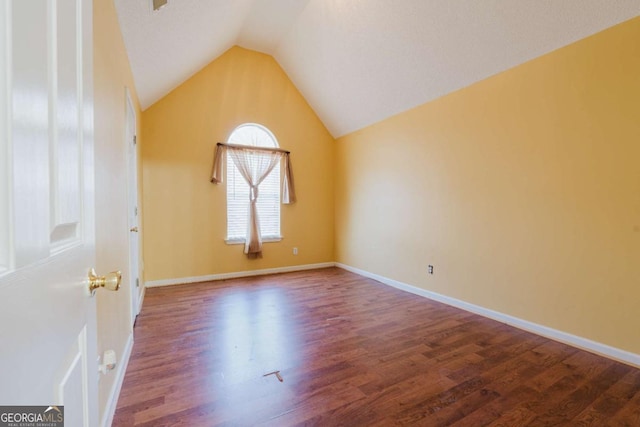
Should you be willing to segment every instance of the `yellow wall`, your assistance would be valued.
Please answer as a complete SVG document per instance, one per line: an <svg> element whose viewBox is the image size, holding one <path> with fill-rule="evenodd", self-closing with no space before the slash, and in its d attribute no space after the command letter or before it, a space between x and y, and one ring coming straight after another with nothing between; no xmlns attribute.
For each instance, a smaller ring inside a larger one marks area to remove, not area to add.
<svg viewBox="0 0 640 427"><path fill-rule="evenodd" d="M640 310L640 17L627 22L444 97L339 139L336 144L336 259L342 263L625 350L640 354L639 316ZM427 264L434 264L435 275L427 275Z"/></svg>
<svg viewBox="0 0 640 427"><path fill-rule="evenodd" d="M119 292L97 292L98 328L98 352L101 356L106 349L113 349L121 359L127 340L131 334L130 311L128 218L127 213L127 153L125 141L125 87L129 88L139 118L140 112L128 60L120 30L114 5L112 0L94 0L94 72L96 188L96 269L100 275L115 270L123 270L123 282ZM101 419L115 380L115 370L107 375L102 376L99 384L100 414Z"/></svg>
<svg viewBox="0 0 640 427"><path fill-rule="evenodd" d="M307 103L272 57L237 47L233 47L155 104L143 112L142 123L145 142L142 151L144 197L144 217L145 279L149 281L333 261L333 139ZM215 143L225 141L235 127L246 122L254 122L266 126L274 133L281 147L290 150L298 199L296 204L281 206L281 229L284 239L280 242L263 244L263 258L250 260L244 255L242 245L227 245L224 241L226 233L226 186L209 183ZM292 247L299 247L299 256L292 255Z"/></svg>

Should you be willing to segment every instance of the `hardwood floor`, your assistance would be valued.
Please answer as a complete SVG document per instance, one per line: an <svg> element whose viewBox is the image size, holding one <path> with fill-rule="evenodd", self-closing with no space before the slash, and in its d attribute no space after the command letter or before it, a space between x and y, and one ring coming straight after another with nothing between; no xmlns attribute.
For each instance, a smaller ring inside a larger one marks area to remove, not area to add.
<svg viewBox="0 0 640 427"><path fill-rule="evenodd" d="M640 426L640 370L531 334L488 319L382 285L346 271L334 268L328 269L190 285L148 289L135 331L135 343L118 404L113 426L392 426L397 425L454 426Z"/></svg>

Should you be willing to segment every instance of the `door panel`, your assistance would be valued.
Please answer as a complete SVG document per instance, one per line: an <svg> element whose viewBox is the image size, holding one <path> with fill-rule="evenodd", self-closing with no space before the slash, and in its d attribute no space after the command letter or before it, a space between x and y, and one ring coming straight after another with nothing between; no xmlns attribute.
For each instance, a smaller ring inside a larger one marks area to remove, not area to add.
<svg viewBox="0 0 640 427"><path fill-rule="evenodd" d="M52 94L50 108L51 123L55 126L51 133L51 152L52 180L51 185L52 219L51 241L54 245L62 243L74 243L77 239L77 228L80 217L79 177L80 171L80 144L81 140L78 136L79 122L78 91L78 64L76 50L70 47L76 46L78 34L75 0L57 0L51 18L51 46L53 53L51 60L57 62L57 75L54 79L51 89Z"/></svg>
<svg viewBox="0 0 640 427"><path fill-rule="evenodd" d="M65 407L65 425L76 426L81 426L85 424L84 415L86 411L84 399L83 380L83 363L85 359L84 350L84 339L85 331L84 329L73 344L68 357L69 362L63 364L66 368L58 385L58 397L57 401Z"/></svg>
<svg viewBox="0 0 640 427"><path fill-rule="evenodd" d="M8 182L9 174L8 163L8 144L4 143L0 145L0 274L8 270L11 263L9 255L9 213ZM0 67L0 140L8 140L8 122L9 100L7 91L8 75L8 70L6 66ZM10 11L7 1L0 4L0 28L7 29L4 31L0 31L0 64L7 65L6 54L7 56L7 37L10 30L8 26Z"/></svg>
<svg viewBox="0 0 640 427"><path fill-rule="evenodd" d="M87 272L95 264L93 167L92 48L92 3L81 0L3 1L0 6L0 70L0 165L0 341L0 401L4 405L65 405L66 426L97 425L97 383L95 302L87 290Z"/></svg>
<svg viewBox="0 0 640 427"><path fill-rule="evenodd" d="M12 8L11 19L11 50L8 54L11 67L10 129L12 170L11 178L13 214L13 249L16 269L47 257L49 253L49 169L49 89L48 56L48 9L46 0L34 0L32 1L8 1L8 7Z"/></svg>

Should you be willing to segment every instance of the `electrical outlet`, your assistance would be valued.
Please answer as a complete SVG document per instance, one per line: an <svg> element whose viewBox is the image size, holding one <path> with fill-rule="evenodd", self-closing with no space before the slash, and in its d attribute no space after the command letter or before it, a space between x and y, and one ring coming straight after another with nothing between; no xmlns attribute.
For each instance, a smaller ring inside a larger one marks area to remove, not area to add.
<svg viewBox="0 0 640 427"><path fill-rule="evenodd" d="M428 265L428 273L430 274L434 274L434 269L433 265Z"/></svg>
<svg viewBox="0 0 640 427"><path fill-rule="evenodd" d="M299 248L295 247L293 249L293 255L298 255L298 249Z"/></svg>

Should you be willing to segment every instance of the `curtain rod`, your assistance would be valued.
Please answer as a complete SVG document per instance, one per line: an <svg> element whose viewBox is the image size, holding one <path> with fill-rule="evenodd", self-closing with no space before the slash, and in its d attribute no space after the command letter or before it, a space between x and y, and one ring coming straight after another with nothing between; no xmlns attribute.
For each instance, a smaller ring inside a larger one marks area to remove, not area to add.
<svg viewBox="0 0 640 427"><path fill-rule="evenodd" d="M219 142L217 144L218 146L222 146L239 149L245 149L261 151L277 152L281 152L286 154L290 154L290 151L278 148L260 147L242 145L232 144L227 144Z"/></svg>

